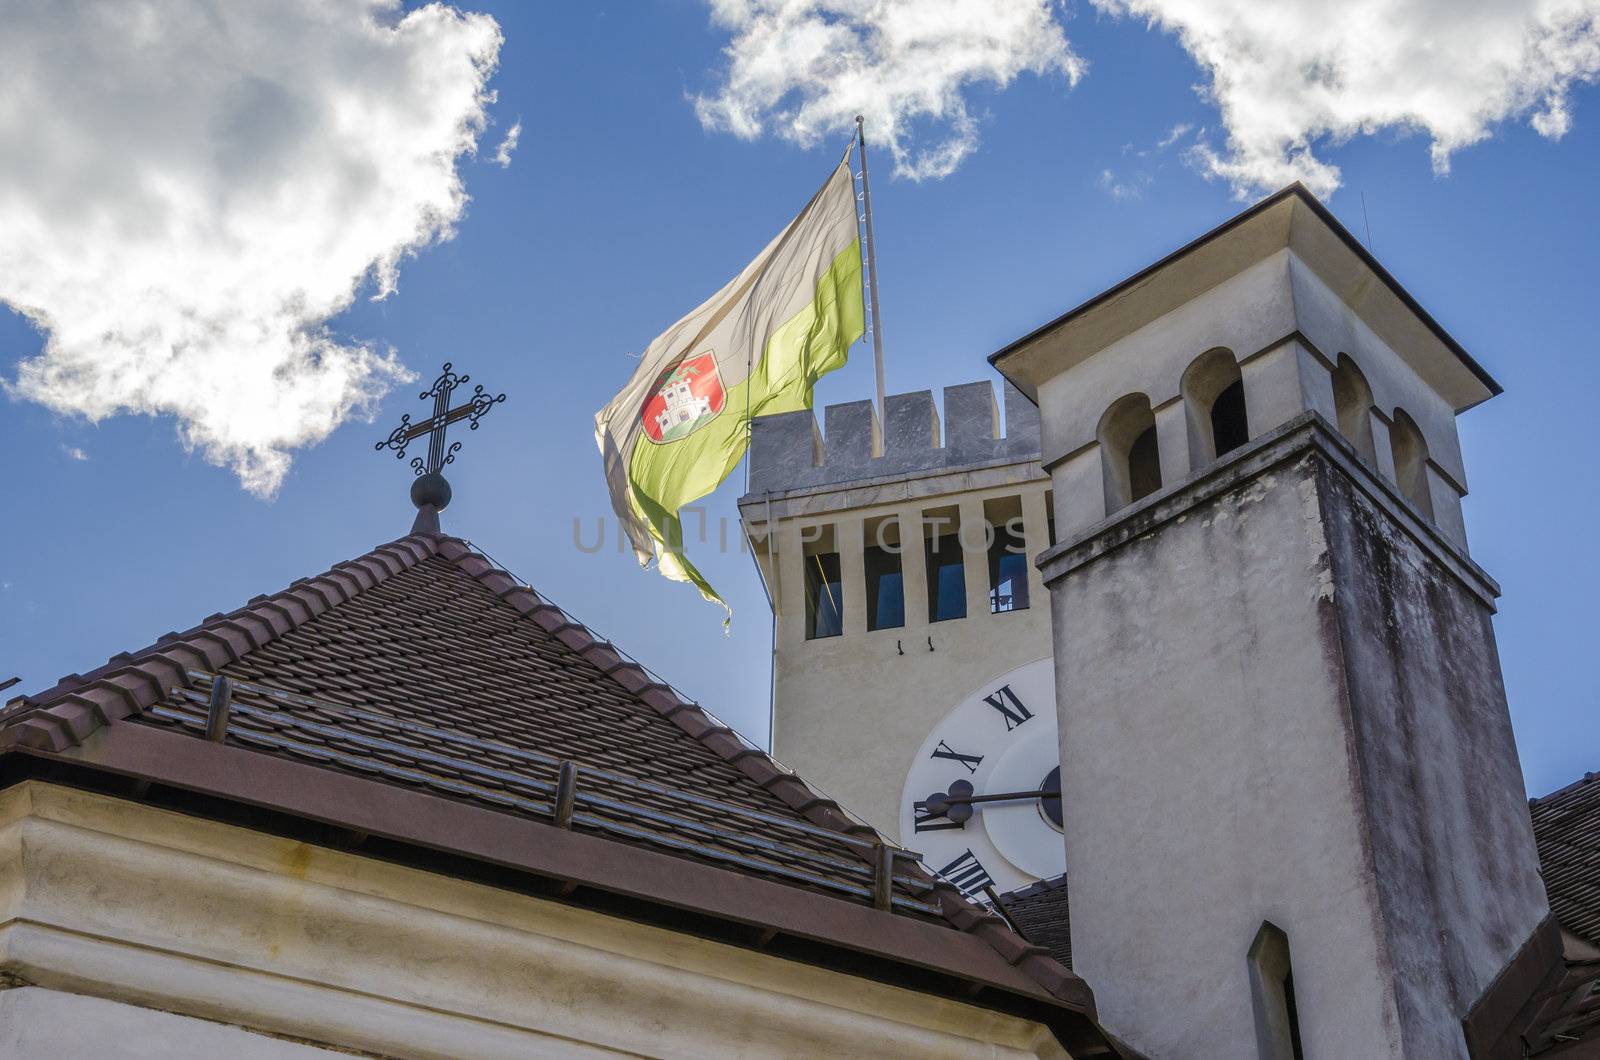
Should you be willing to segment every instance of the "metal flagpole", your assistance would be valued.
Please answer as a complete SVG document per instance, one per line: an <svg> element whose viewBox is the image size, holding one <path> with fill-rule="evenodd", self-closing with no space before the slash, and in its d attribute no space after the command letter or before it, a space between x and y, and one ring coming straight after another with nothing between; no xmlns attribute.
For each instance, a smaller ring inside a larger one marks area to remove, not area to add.
<svg viewBox="0 0 1600 1060"><path fill-rule="evenodd" d="M869 301L872 326L877 405L880 424L886 423L884 364L882 334L875 255L873 219L862 115L856 115L857 137L861 163L862 197L864 208Z"/></svg>

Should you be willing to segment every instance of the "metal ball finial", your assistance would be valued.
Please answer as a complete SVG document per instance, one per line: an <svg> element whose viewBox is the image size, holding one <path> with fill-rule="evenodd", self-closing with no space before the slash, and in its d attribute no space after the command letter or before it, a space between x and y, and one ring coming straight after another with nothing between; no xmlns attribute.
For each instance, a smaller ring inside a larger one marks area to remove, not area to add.
<svg viewBox="0 0 1600 1060"><path fill-rule="evenodd" d="M415 478L410 490L410 498L418 509L431 504L436 510L443 510L450 502L453 491L444 476L436 472L430 472Z"/></svg>

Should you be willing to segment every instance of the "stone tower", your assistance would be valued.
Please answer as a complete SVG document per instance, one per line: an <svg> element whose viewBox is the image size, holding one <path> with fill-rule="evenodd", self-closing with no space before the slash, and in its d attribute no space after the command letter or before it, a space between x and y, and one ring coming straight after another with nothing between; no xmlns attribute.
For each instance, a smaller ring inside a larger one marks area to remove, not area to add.
<svg viewBox="0 0 1600 1060"><path fill-rule="evenodd" d="M925 741L958 702L1000 674L1050 657L1050 626L1042 582L1030 559L1050 545L1049 483L1038 462L1038 419L1033 403L1004 386L1004 431L990 382L945 387L943 423L930 390L887 397L886 431L868 400L826 407L824 436L810 410L755 420L748 492L738 504L775 613L773 751L777 757L889 835L899 836L908 771Z"/></svg>
<svg viewBox="0 0 1600 1060"><path fill-rule="evenodd" d="M1295 185L993 356L993 364L1041 409L1041 460L1052 481L1057 543L1038 559L1052 606L1074 968L1094 985L1106 1027L1149 1056L1443 1057L1468 1055L1461 1021L1547 915L1491 624L1497 585L1469 556L1460 503L1466 485L1454 416L1499 392L1496 384L1306 190Z"/></svg>

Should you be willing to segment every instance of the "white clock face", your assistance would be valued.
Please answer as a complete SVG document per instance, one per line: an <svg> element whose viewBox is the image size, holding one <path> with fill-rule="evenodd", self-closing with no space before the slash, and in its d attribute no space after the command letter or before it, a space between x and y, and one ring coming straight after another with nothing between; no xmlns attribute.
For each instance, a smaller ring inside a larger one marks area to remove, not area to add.
<svg viewBox="0 0 1600 1060"><path fill-rule="evenodd" d="M933 729L910 767L902 794L901 839L904 846L922 853L925 863L970 897L982 900L986 884L1000 893L1063 873L1065 866L1060 799L1039 793L1060 790L1053 662L1047 657L996 677L965 698Z"/></svg>

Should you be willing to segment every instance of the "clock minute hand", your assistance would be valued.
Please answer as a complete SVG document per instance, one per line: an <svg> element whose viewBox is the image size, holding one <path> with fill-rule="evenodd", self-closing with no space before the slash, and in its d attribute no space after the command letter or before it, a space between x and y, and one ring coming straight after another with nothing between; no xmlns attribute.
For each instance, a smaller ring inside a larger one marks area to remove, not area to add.
<svg viewBox="0 0 1600 1060"><path fill-rule="evenodd" d="M946 796L944 801L949 805L1004 801L1045 797L1060 798L1060 791L1052 788L1033 791L985 794L981 795L975 794L962 796L954 795Z"/></svg>

